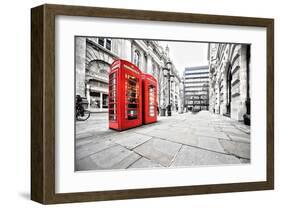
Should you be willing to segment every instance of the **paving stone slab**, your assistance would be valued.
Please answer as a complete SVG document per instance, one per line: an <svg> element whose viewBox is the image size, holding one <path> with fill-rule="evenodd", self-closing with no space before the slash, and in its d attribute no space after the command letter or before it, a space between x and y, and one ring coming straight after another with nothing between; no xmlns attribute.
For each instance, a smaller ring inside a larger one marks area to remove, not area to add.
<svg viewBox="0 0 281 209"><path fill-rule="evenodd" d="M200 132L201 133L207 133L212 132L210 133L217 132L215 129L215 128L207 126L203 126L199 127L201 126L195 126L197 127L194 126L189 127L195 130L193 131L196 133Z"/></svg>
<svg viewBox="0 0 281 209"><path fill-rule="evenodd" d="M121 134L117 136L112 139L113 142L125 147L129 149L132 149L142 144L153 137L149 136L148 136L136 133L124 133L126 134Z"/></svg>
<svg viewBox="0 0 281 209"><path fill-rule="evenodd" d="M155 130L152 132L148 134L154 137L164 139L177 143L189 145L196 146L198 145L198 136L187 130L176 131L172 130Z"/></svg>
<svg viewBox="0 0 281 209"><path fill-rule="evenodd" d="M241 163L246 164L250 164L252 162L248 159L244 159L242 158L240 159Z"/></svg>
<svg viewBox="0 0 281 209"><path fill-rule="evenodd" d="M200 136L199 138L198 147L203 148L208 150L217 152L226 153L219 141L218 139L210 137L205 137Z"/></svg>
<svg viewBox="0 0 281 209"><path fill-rule="evenodd" d="M184 129L189 129L191 126L192 125L186 122L178 123L180 122L173 124L171 126L173 129L174 127Z"/></svg>
<svg viewBox="0 0 281 209"><path fill-rule="evenodd" d="M222 128L223 133L224 132L227 132L239 134L246 134L244 132L234 127L228 127L226 128Z"/></svg>
<svg viewBox="0 0 281 209"><path fill-rule="evenodd" d="M220 140L220 142L226 152L230 153L243 158L250 159L250 144L248 143L244 143L232 141L224 140Z"/></svg>
<svg viewBox="0 0 281 209"><path fill-rule="evenodd" d="M78 148L81 146L83 146L91 143L92 141L92 140L88 138L89 139L77 140L75 142L75 147Z"/></svg>
<svg viewBox="0 0 281 209"><path fill-rule="evenodd" d="M142 157L140 156L135 153L132 153L130 154L122 160L111 167L101 167L96 164L95 160L94 160L89 157L79 160L76 163L76 171L80 171L95 170L114 169L126 169L133 163Z"/></svg>
<svg viewBox="0 0 281 209"><path fill-rule="evenodd" d="M169 166L174 158L174 157L182 145L175 143L157 138L153 138L136 148L134 151L142 156L160 164L164 166Z"/></svg>
<svg viewBox="0 0 281 209"><path fill-rule="evenodd" d="M133 152L121 161L113 166L113 169L128 168L137 161L141 158L141 156Z"/></svg>
<svg viewBox="0 0 281 209"><path fill-rule="evenodd" d="M158 128L155 130L160 131L164 131L164 133L165 133L169 132L169 136L170 134L175 136L176 135L180 136L183 135L190 133L191 135L194 131L195 130L187 126L183 128L184 127L175 127L177 126L171 127L172 126L161 129L158 129Z"/></svg>
<svg viewBox="0 0 281 209"><path fill-rule="evenodd" d="M114 146L116 146L116 144L112 143L113 142L106 140L108 141L101 141L96 143L92 143L84 144L83 146L79 146L76 150L76 159L79 160L86 157L96 153L100 151L108 148Z"/></svg>
<svg viewBox="0 0 281 209"><path fill-rule="evenodd" d="M250 143L250 135L246 136L241 136L230 134L227 135L229 136L231 140L239 142L246 142Z"/></svg>
<svg viewBox="0 0 281 209"><path fill-rule="evenodd" d="M226 128L233 128L233 125L230 124L218 123L211 122L210 125L213 127L225 129Z"/></svg>
<svg viewBox="0 0 281 209"><path fill-rule="evenodd" d="M154 125L156 126L145 126L137 127L136 129L132 129L131 128L132 132L142 134L146 134L152 132L156 129L157 129L158 125Z"/></svg>
<svg viewBox="0 0 281 209"><path fill-rule="evenodd" d="M155 168L164 167L159 164L153 161L143 157L142 157L133 164L129 167L129 169L134 168Z"/></svg>
<svg viewBox="0 0 281 209"><path fill-rule="evenodd" d="M110 130L102 133L96 131L83 133L84 134L77 134L75 135L75 139L79 141L84 140L92 140L92 142L97 142L104 139L111 138L109 137L113 136L119 132Z"/></svg>
<svg viewBox="0 0 281 209"><path fill-rule="evenodd" d="M75 171L81 171L96 170L97 166L95 165L91 159L92 158L86 157L88 158L84 158L80 160L76 160L75 163Z"/></svg>
<svg viewBox="0 0 281 209"><path fill-rule="evenodd" d="M83 139L91 137L93 137L94 133L95 132L86 132L84 133L76 133L75 136L76 140Z"/></svg>
<svg viewBox="0 0 281 209"><path fill-rule="evenodd" d="M210 165L239 164L241 163L238 158L237 158L233 156L224 154L220 154L216 152L207 151L202 149L187 146L183 146L179 153L177 155L171 167L184 166L191 166Z"/></svg>
<svg viewBox="0 0 281 209"><path fill-rule="evenodd" d="M201 136L211 137L219 139L225 139L229 140L229 138L225 133L217 131L204 131L196 130L195 133L196 135Z"/></svg>
<svg viewBox="0 0 281 209"><path fill-rule="evenodd" d="M228 131L230 132L224 132L228 135L231 135L239 137L250 138L250 135L243 132L237 133L239 132L234 132Z"/></svg>
<svg viewBox="0 0 281 209"><path fill-rule="evenodd" d="M235 127L248 134L250 134L251 127L243 124L236 124Z"/></svg>
<svg viewBox="0 0 281 209"><path fill-rule="evenodd" d="M178 133L168 138L171 141L177 143L184 144L182 145L198 146L199 137L196 135L188 132L183 135L178 135Z"/></svg>
<svg viewBox="0 0 281 209"><path fill-rule="evenodd" d="M119 145L116 145L92 155L85 159L83 159L79 162L78 160L77 166L79 167L83 167L83 165L86 165L91 167L91 169L95 170L110 169L115 168L124 169L128 166L130 165L126 165L132 162L126 163L122 163L123 160L128 157L132 157L132 156L137 154Z"/></svg>

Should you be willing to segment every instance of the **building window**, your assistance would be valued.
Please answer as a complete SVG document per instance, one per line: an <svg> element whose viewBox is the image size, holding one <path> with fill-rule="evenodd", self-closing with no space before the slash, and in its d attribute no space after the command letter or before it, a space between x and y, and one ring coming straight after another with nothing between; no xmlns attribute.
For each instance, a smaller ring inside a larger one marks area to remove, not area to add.
<svg viewBox="0 0 281 209"><path fill-rule="evenodd" d="M138 67L140 67L140 53L137 49L136 51L135 49L133 59L133 63Z"/></svg>
<svg viewBox="0 0 281 209"><path fill-rule="evenodd" d="M102 46L104 46L105 40L104 38L98 38L98 44Z"/></svg>
<svg viewBox="0 0 281 209"><path fill-rule="evenodd" d="M111 51L112 42L111 39L103 38L98 38L98 44Z"/></svg>
<svg viewBox="0 0 281 209"><path fill-rule="evenodd" d="M111 50L111 39L106 39L106 49Z"/></svg>

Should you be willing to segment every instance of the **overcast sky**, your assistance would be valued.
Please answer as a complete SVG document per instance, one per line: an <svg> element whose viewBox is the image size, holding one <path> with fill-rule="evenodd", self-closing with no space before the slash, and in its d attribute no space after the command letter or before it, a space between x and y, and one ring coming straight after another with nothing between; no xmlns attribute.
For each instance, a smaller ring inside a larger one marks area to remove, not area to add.
<svg viewBox="0 0 281 209"><path fill-rule="evenodd" d="M181 76L183 73L183 71L185 67L190 67L197 66L208 65L207 55L208 43L187 42L178 42L172 41L174 42L168 41L159 41L159 42L163 47L165 49L167 44L169 46L170 50L170 58L172 59L173 63L176 67L180 74Z"/></svg>

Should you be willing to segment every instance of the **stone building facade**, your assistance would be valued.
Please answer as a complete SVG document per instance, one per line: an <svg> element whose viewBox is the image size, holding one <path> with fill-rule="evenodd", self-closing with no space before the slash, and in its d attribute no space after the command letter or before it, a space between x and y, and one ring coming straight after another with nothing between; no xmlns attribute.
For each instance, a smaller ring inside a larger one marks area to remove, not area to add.
<svg viewBox="0 0 281 209"><path fill-rule="evenodd" d="M208 54L210 77L209 100L210 106L209 110L212 112L230 117L237 120L242 121L245 115L245 114L250 115L250 100L251 96L250 85L250 72L251 68L250 57L250 45L244 44L211 43L209 45Z"/></svg>
<svg viewBox="0 0 281 209"><path fill-rule="evenodd" d="M163 68L168 60L170 60L169 55L169 48L167 47L164 49L157 41L149 40L119 39L115 39L91 37L76 37L75 39L76 51L75 49L76 57L75 63L76 69L76 93L88 99L91 109L102 111L107 110L108 106L108 75L111 63L116 59L123 59L131 62L138 66L143 72L153 75L158 80L158 102L159 106L166 107L168 104L167 97L168 99L168 83L166 78L164 77ZM180 102L179 89L180 81L177 70L173 64L172 72L175 76L174 80L171 84L171 99L172 109L177 110Z"/></svg>

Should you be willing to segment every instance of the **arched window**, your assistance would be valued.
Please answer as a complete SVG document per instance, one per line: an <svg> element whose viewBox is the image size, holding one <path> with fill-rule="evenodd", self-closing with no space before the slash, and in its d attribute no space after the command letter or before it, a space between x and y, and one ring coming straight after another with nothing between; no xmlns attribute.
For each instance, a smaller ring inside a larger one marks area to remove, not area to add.
<svg viewBox="0 0 281 209"><path fill-rule="evenodd" d="M110 67L109 63L105 62L102 60L94 60L89 63L88 69L91 75L92 74L97 74L102 77L107 78L110 68Z"/></svg>
<svg viewBox="0 0 281 209"><path fill-rule="evenodd" d="M137 49L136 51L135 49L133 59L133 63L138 67L140 67L140 53Z"/></svg>

